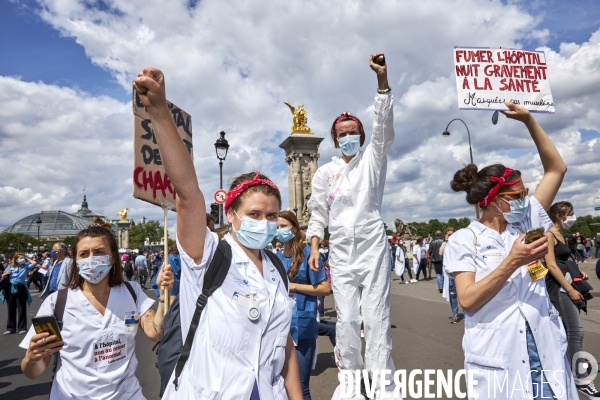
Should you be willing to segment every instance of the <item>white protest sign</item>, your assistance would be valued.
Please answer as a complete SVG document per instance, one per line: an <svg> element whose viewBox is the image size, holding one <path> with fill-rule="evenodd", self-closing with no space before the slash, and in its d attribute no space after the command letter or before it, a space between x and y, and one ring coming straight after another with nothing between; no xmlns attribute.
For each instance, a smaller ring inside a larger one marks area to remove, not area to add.
<svg viewBox="0 0 600 400"><path fill-rule="evenodd" d="M497 47L468 47L454 46L455 71L459 109L492 110L508 110L503 101L508 100L533 112L555 113L555 108L551 92L545 55L543 51L530 51Z"/></svg>

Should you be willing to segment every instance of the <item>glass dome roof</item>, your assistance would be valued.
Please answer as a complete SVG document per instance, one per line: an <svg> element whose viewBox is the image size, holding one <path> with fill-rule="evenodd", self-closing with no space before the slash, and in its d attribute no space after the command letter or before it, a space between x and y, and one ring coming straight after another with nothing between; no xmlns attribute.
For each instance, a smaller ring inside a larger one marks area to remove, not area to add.
<svg viewBox="0 0 600 400"><path fill-rule="evenodd" d="M41 221L40 228L40 235L74 235L89 225L90 221L80 217L61 211L42 211L42 212L30 215L23 218L11 226L4 230L4 232L13 233L21 233L34 236L37 235L38 229L36 221L39 216Z"/></svg>

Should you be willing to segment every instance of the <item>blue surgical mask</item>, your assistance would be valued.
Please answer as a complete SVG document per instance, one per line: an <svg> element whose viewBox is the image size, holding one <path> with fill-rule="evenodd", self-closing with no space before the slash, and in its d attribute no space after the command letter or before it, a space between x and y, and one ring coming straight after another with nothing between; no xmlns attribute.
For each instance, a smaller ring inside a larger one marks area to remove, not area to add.
<svg viewBox="0 0 600 400"><path fill-rule="evenodd" d="M501 198L500 199L508 203L510 207L511 211L506 213L503 212L503 216L508 223L518 223L522 221L528 213L530 205L529 197L525 197L522 199L508 201Z"/></svg>
<svg viewBox="0 0 600 400"><path fill-rule="evenodd" d="M54 258L57 254L57 252L53 250L49 252L49 254L51 258Z"/></svg>
<svg viewBox="0 0 600 400"><path fill-rule="evenodd" d="M242 245L249 249L263 249L272 241L276 234L278 222L277 221L257 220L246 217L240 218L234 210L235 215L242 221L241 226L239 230L236 230L232 223L237 238Z"/></svg>
<svg viewBox="0 0 600 400"><path fill-rule="evenodd" d="M277 232L276 236L277 240L284 244L290 241L294 236L294 235L291 231L291 227L287 227L289 228L282 228L277 230Z"/></svg>
<svg viewBox="0 0 600 400"><path fill-rule="evenodd" d="M100 282L107 276L109 272L112 267L110 264L110 256L106 255L101 256L91 256L87 258L77 260L77 264L79 268L79 275L87 281L92 284L96 284Z"/></svg>
<svg viewBox="0 0 600 400"><path fill-rule="evenodd" d="M343 154L347 156L353 156L359 151L360 147L360 135L348 135L338 140L339 145Z"/></svg>
<svg viewBox="0 0 600 400"><path fill-rule="evenodd" d="M19 265L24 265L26 263L26 259L22 258L19 258L17 262L18 262Z"/></svg>

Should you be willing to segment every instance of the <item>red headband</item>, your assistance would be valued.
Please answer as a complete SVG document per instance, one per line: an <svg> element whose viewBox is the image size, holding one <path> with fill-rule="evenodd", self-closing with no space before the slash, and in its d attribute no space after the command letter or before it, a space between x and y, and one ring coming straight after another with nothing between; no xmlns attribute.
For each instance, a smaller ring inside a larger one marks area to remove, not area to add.
<svg viewBox="0 0 600 400"><path fill-rule="evenodd" d="M337 125L337 124L343 121L347 120L351 120L355 122L360 126L358 127L362 126L362 124L359 119L352 115L347 112L344 112L335 120L334 125L334 129Z"/></svg>
<svg viewBox="0 0 600 400"><path fill-rule="evenodd" d="M506 167L504 173L502 177L496 177L494 176L490 177L491 182L495 182L496 184L489 192L484 199L479 202L479 207L483 208L487 206L496 196L504 186L511 186L517 184L520 180L509 182L505 180L513 171L513 169Z"/></svg>
<svg viewBox="0 0 600 400"><path fill-rule="evenodd" d="M260 179L260 171L257 171L253 179L242 182L233 189L228 192L225 203L224 208L225 214L233 202L238 197L249 188L254 186L265 185L269 186L273 189L280 195L280 192L278 188L271 180L267 179Z"/></svg>

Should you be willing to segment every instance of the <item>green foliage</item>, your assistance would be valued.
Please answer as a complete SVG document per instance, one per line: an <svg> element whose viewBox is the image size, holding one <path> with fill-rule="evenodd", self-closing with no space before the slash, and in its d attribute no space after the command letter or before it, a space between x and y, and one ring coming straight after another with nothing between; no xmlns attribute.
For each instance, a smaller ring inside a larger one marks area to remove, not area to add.
<svg viewBox="0 0 600 400"><path fill-rule="evenodd" d="M437 219L432 219L427 222L409 222L416 230L418 236L426 237L431 235L433 237L438 229L443 232L449 226L453 227L456 230L466 228L470 223L470 218L464 217L459 219L451 218L446 222L441 222ZM594 237L600 230L600 225L591 225L594 224L600 224L600 216L595 216L587 215L578 217L572 228L563 232L566 237L578 232L583 236L587 238ZM388 235L390 235L386 224L386 231Z"/></svg>
<svg viewBox="0 0 600 400"><path fill-rule="evenodd" d="M424 237L434 237L437 230L444 232L447 227L451 226L456 230L460 229L465 228L469 225L471 220L466 217L464 217L457 220L456 218L451 218L446 222L442 222L437 219L432 219L427 222L409 222L408 224L413 226L416 230L417 236ZM389 235L396 233L386 229L386 233Z"/></svg>
<svg viewBox="0 0 600 400"><path fill-rule="evenodd" d="M5 254L6 257L11 257L15 252L19 251L19 247L21 252L27 252L27 246L30 242L33 246L33 251L37 251L37 244L38 246L37 238L32 236L19 233L0 233L0 253ZM9 243L13 244L14 249L12 253L9 252ZM44 242L40 239L40 250L42 250L41 247ZM49 249L48 245L46 245L46 249Z"/></svg>
<svg viewBox="0 0 600 400"><path fill-rule="evenodd" d="M150 220L143 224L138 224L130 228L129 233L129 247L132 249L137 249L142 250L144 246L144 242L147 237L151 242L159 242L163 236L163 228L159 222L160 221Z"/></svg>
<svg viewBox="0 0 600 400"><path fill-rule="evenodd" d="M387 227L389 226L384 222L384 228L386 232L386 235L388 236L392 236L396 233Z"/></svg>
<svg viewBox="0 0 600 400"><path fill-rule="evenodd" d="M566 237L570 236L575 233L579 232L581 236L588 238L594 237L600 230L600 225L590 225L593 224L600 224L600 216L595 216L588 215L577 217L575 224L568 230L563 231L563 235Z"/></svg>
<svg viewBox="0 0 600 400"><path fill-rule="evenodd" d="M70 248L71 247L74 245L76 236L67 236L69 237L65 237L62 241L66 246Z"/></svg>

